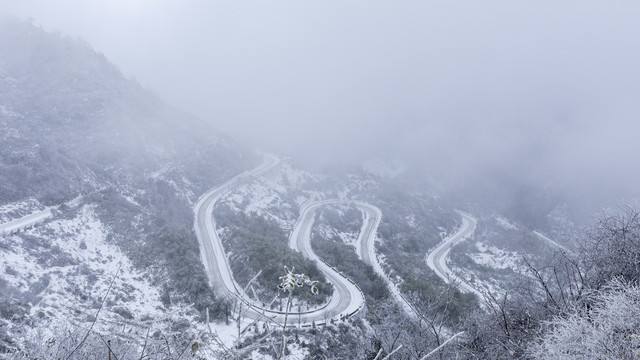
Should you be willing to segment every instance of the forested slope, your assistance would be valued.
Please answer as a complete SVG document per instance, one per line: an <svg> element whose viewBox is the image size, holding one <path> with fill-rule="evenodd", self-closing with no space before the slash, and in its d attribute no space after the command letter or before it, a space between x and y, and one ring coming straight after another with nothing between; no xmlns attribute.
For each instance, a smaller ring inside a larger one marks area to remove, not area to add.
<svg viewBox="0 0 640 360"><path fill-rule="evenodd" d="M104 228L106 242L119 247L161 292L165 306L178 303L193 304L200 312L210 306L215 316L216 304L200 261L198 244L193 231L193 204L205 190L258 163L256 156L218 132L210 121L204 121L170 106L132 80L127 78L105 57L80 40L46 32L30 23L4 18L0 22L0 206L21 203L28 199L49 206L62 206L56 216L73 220L89 210L98 216L100 222L96 227ZM22 302L28 307L27 298L8 283L0 283L0 297L12 296L8 301ZM6 251L17 252L10 246L24 242L19 234L2 241ZM64 236L54 232L34 238L39 244L47 244L49 237ZM80 196L80 208L68 208L64 203ZM80 235L63 234L68 241Z"/></svg>

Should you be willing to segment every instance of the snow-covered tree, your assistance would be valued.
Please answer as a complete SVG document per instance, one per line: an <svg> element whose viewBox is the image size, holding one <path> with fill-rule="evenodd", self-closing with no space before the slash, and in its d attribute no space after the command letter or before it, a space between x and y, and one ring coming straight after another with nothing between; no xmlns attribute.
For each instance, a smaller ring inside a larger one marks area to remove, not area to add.
<svg viewBox="0 0 640 360"><path fill-rule="evenodd" d="M546 323L546 330L538 343L530 350L535 359L555 360L588 359L640 359L640 287L617 279L594 294L594 301L592 305L574 309L573 313L563 317L559 316Z"/></svg>
<svg viewBox="0 0 640 360"><path fill-rule="evenodd" d="M616 276L628 281L640 281L640 217L637 209L628 206L619 214L605 214L590 228L579 242L584 262L591 266L591 280L592 286L597 288L605 284Z"/></svg>

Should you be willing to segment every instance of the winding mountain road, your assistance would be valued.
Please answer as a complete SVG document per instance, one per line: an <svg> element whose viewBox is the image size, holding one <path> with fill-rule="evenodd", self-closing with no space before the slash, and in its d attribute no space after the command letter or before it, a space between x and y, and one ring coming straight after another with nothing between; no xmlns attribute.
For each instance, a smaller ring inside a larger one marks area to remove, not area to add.
<svg viewBox="0 0 640 360"><path fill-rule="evenodd" d="M201 259L205 266L206 272L217 296L224 297L235 294L248 299L233 277L228 262L221 240L216 230L215 221L213 218L213 209L215 204L222 196L226 192L235 186L240 180L248 178L264 172L278 164L279 160L275 158L269 157L264 160L263 164L254 169L247 171L236 176L219 186L212 189L200 197L194 208L195 217L194 226L200 246L200 251Z"/></svg>
<svg viewBox="0 0 640 360"><path fill-rule="evenodd" d="M382 213L380 209L370 204L356 201L352 204L357 208L362 211L364 216L362 230L356 242L356 251L361 260L367 264L372 266L374 270L386 283L392 295L400 305L406 314L415 319L420 317L419 313L412 303L405 298L401 293L397 285L392 282L384 271L376 256L375 249L375 241L377 232L371 233L372 229L376 230L382 218Z"/></svg>
<svg viewBox="0 0 640 360"><path fill-rule="evenodd" d="M289 247L300 252L307 258L315 261L320 271L322 271L327 279L334 287L334 293L329 303L326 308L321 310L323 317L330 318L338 318L346 316L351 316L361 310L365 302L364 295L357 285L322 260L313 250L311 246L311 230L315 221L315 212L319 207L342 202L338 200L322 200L303 204L300 211L300 216L289 238ZM371 224L364 228L362 232L368 234L369 239L376 235L377 224Z"/></svg>
<svg viewBox="0 0 640 360"><path fill-rule="evenodd" d="M241 174L204 194L194 207L195 219L194 224L201 251L201 257L212 286L218 296L232 298L239 297L253 305L244 316L255 319L266 316L277 322L282 322L285 316L283 312L263 308L243 292L242 288L234 279L220 238L216 230L213 208L222 195L234 187L240 180L257 175L270 169L279 163L278 159L269 157L259 167ZM329 303L319 308L299 313L293 310L289 313L303 326L308 326L314 322L320 324L331 319L339 319L351 316L359 312L364 306L364 296L361 290L349 279L335 270L319 258L313 251L310 244L310 234L315 218L315 210L319 207L338 200L325 200L304 204L300 210L300 216L292 231L289 242L291 248L301 252L306 257L315 261L328 280L334 287L334 292ZM376 234L377 223L370 224L376 228L364 227L364 231L372 238Z"/></svg>
<svg viewBox="0 0 640 360"><path fill-rule="evenodd" d="M321 307L303 312L290 311L289 315L295 318L301 326L310 326L313 322L320 324L332 319L341 319L352 316L362 310L365 304L364 294L355 283L322 260L311 248L311 232L315 219L316 210L323 206L342 203L351 203L364 213L363 224L356 243L356 253L366 263L373 266L375 271L386 280L392 293L401 304L404 310L411 316L418 316L412 304L403 297L397 288L385 275L376 257L374 247L377 231L382 215L377 207L363 202L332 199L308 202L301 205L299 220L295 223L289 238L289 247L301 253L307 258L314 261L334 288L334 292L328 303ZM280 161L274 157L267 157L259 167L245 172L210 190L201 197L194 208L195 218L194 226L200 244L202 260L211 283L217 295L233 299L239 297L252 305L245 315L249 318L258 319L266 316L280 324L284 319L285 313L264 308L245 293L233 277L225 251L216 229L213 211L216 202L243 179L258 175L276 166ZM465 213L457 211L462 216L463 224L459 230L428 254L426 258L427 265L431 268L447 283L454 282L463 292L470 292L482 297L482 294L454 274L446 264L446 259L452 246L461 241L474 232L477 220Z"/></svg>
<svg viewBox="0 0 640 360"><path fill-rule="evenodd" d="M477 220L470 215L460 211L456 211L462 216L462 225L458 231L446 239L426 256L426 260L427 266L435 271L437 275L447 283L454 283L461 291L475 294L482 300L483 294L481 293L451 271L447 264L448 255L452 247L465 239L474 232L477 225Z"/></svg>

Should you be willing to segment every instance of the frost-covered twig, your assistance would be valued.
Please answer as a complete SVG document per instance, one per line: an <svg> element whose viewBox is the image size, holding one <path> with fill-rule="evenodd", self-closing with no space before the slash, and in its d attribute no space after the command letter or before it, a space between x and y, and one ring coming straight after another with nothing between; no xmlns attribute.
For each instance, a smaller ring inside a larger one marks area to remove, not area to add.
<svg viewBox="0 0 640 360"><path fill-rule="evenodd" d="M167 349L168 355L172 360L173 358L173 356L171 352L170 346L168 340L164 334L162 335L165 341L165 342Z"/></svg>
<svg viewBox="0 0 640 360"><path fill-rule="evenodd" d="M372 360L378 360L382 354L384 350L382 347L381 347L377 353L374 359Z"/></svg>
<svg viewBox="0 0 640 360"><path fill-rule="evenodd" d="M318 281L311 281L308 276L304 274L295 274L293 266L290 271L286 265L285 268L285 275L280 277L281 282L278 286L278 294L281 291L288 292L287 305L286 305L284 322L282 330L282 336L280 353L277 359L282 359L285 357L286 337L286 327L293 290L297 287L301 287L306 284L310 286L310 290L314 295L318 293L317 285Z"/></svg>
<svg viewBox="0 0 640 360"><path fill-rule="evenodd" d="M105 340L101 334L98 334L99 337L107 347L109 351L109 353L111 356L112 354L115 359L115 360L119 360L115 353L112 349L110 344L110 340L108 341Z"/></svg>
<svg viewBox="0 0 640 360"><path fill-rule="evenodd" d="M266 316L265 309L256 306L250 302L236 294L232 293L231 295L232 295L238 299L241 304L245 304L246 305L253 310L259 315L254 321L257 321L263 318L267 321L272 322L280 326L280 324L275 320L275 316L271 317L267 315ZM272 301L270 304L274 303Z"/></svg>
<svg viewBox="0 0 640 360"><path fill-rule="evenodd" d="M263 308L261 314L260 312L261 317L258 317L255 319L250 323L246 325L242 332L243 333L249 328L258 322L258 320L262 318L266 318L268 320L266 321L271 321L275 323L275 321L274 321L266 315L266 308L270 308L274 304L277 299L277 294L268 304L267 306Z"/></svg>
<svg viewBox="0 0 640 360"><path fill-rule="evenodd" d="M101 310L116 279L120 271L122 264L120 263L116 272L110 283L110 284L97 311L93 321L85 335L78 345L72 350L65 360L70 359L73 354L82 346L88 337L92 330L98 318L98 316Z"/></svg>
<svg viewBox="0 0 640 360"><path fill-rule="evenodd" d="M193 344L197 343L198 337L199 339L202 334L202 332L199 332L194 338L193 340L188 342L187 346L180 354L177 358L177 359L181 359L182 357L187 351L190 347L193 349Z"/></svg>
<svg viewBox="0 0 640 360"><path fill-rule="evenodd" d="M144 351L145 353L146 347L148 342L149 334L151 327L149 327L146 334L145 339L141 353L140 358L139 360L142 360L144 356ZM207 317L208 319L208 315L207 313Z"/></svg>
<svg viewBox="0 0 640 360"><path fill-rule="evenodd" d="M393 355L396 352L400 350L403 346L403 344L400 344L397 348L390 353L381 360L388 360L392 354Z"/></svg>
<svg viewBox="0 0 640 360"><path fill-rule="evenodd" d="M292 297L292 292L289 292L287 299L287 302L285 310L285 316L284 320L282 337L280 354L281 355L277 358L280 359L284 358L285 354L286 338L286 329L289 311L291 299Z"/></svg>
<svg viewBox="0 0 640 360"><path fill-rule="evenodd" d="M451 337L442 344L420 359L420 360L424 360L431 356L435 354L440 350L445 347L448 343L457 338L460 336L464 335L465 332L459 332Z"/></svg>
<svg viewBox="0 0 640 360"><path fill-rule="evenodd" d="M209 332L209 333L217 344L224 350L222 351L228 352L229 350L225 345L220 339L217 333L212 330L210 325L210 321L209 308L207 308L206 311L206 321Z"/></svg>

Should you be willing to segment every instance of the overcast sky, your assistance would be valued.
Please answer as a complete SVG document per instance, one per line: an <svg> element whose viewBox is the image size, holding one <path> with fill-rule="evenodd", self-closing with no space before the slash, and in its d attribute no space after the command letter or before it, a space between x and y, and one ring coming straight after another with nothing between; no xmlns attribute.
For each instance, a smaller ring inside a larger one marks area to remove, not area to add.
<svg viewBox="0 0 640 360"><path fill-rule="evenodd" d="M588 178L629 183L639 173L640 149L640 1L539 1L402 1L277 1L119 0L115 1L61 0L0 0L7 13L30 19L48 29L83 38L133 78L171 104L213 121L221 130L263 146L320 160L349 160L383 156L411 158L430 168L463 176L475 166L518 166L518 170L536 179L548 177L563 183Z"/></svg>

